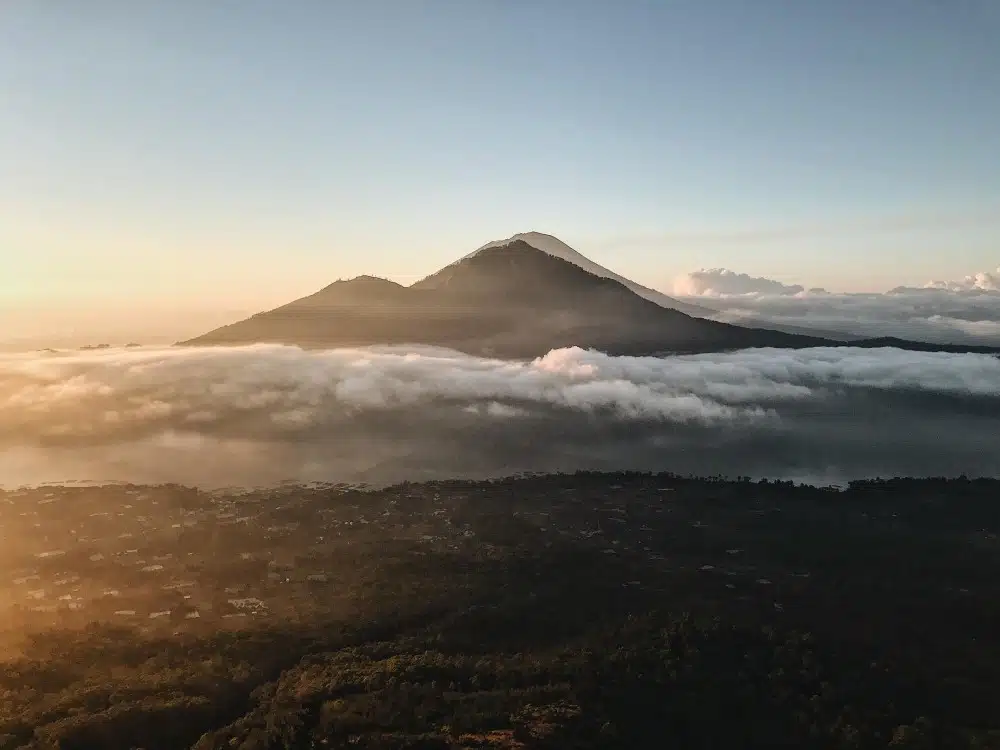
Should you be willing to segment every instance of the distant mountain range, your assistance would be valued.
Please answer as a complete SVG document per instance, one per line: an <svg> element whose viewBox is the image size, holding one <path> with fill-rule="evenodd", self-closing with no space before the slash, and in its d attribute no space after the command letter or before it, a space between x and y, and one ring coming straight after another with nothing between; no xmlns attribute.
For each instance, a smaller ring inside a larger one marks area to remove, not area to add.
<svg viewBox="0 0 1000 750"><path fill-rule="evenodd" d="M552 236L529 232L490 243L409 287L369 275L334 283L306 297L188 340L182 345L234 345L269 342L320 348L405 344L445 347L477 355L507 358L531 358L560 347L577 346L626 355L705 352L757 347L796 348L845 345L824 336L731 324L708 319L717 311L680 301L626 279L593 262ZM984 347L952 347L897 340L872 339L851 342L850 346L897 346L910 349L946 351L994 351Z"/></svg>

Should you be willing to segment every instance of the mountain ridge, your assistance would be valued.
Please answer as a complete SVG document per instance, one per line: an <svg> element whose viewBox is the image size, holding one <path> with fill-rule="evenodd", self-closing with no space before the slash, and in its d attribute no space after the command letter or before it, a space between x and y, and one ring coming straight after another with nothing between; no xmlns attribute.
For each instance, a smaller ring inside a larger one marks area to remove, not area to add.
<svg viewBox="0 0 1000 750"><path fill-rule="evenodd" d="M650 355L707 352L761 347L796 348L845 345L842 341L736 325L692 316L649 299L610 275L596 275L575 263L516 238L489 244L407 287L372 275L333 282L315 293L185 341L180 345L238 345L256 343L280 343L312 348L357 347L379 345L412 345L443 347L474 355L516 359L537 357L557 348L576 346L600 350L613 355ZM913 342L901 342L901 348L942 350L946 348ZM873 346L885 344L852 342L851 346Z"/></svg>
<svg viewBox="0 0 1000 750"><path fill-rule="evenodd" d="M519 240L523 241L541 251L567 261L595 275L616 280L640 296L663 307L678 310L694 317L728 323L745 328L762 329L842 341L858 340L865 338L846 332L787 324L753 316L745 316L737 321L726 319L722 310L702 301L697 303L672 297L627 278L598 264L552 235L536 231L514 234L507 239L491 241L455 262L459 262L485 250Z"/></svg>

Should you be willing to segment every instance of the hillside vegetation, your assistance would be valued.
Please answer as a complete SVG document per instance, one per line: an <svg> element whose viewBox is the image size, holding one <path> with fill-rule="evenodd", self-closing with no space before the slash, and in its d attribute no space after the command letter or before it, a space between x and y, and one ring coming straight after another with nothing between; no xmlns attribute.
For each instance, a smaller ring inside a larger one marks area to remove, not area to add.
<svg viewBox="0 0 1000 750"><path fill-rule="evenodd" d="M842 492L777 483L695 480L666 475L580 475L402 485L378 491L332 485L211 493L170 486L48 487L0 494L6 563L13 577L6 587L9 656L0 672L0 747L80 749L461 748L1000 748L1000 542L1000 483L989 481L902 480L858 483Z"/></svg>

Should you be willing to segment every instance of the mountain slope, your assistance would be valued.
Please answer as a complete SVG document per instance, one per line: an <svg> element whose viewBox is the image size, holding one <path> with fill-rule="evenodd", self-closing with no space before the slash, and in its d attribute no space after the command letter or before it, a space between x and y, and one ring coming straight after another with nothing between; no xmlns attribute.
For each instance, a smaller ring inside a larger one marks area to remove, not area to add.
<svg viewBox="0 0 1000 750"><path fill-rule="evenodd" d="M409 287L370 276L335 282L314 294L182 343L188 345L237 345L268 342L315 348L356 347L375 345L423 345L453 349L475 355L530 359L561 347L577 346L623 355L707 352L759 347L800 348L815 346L888 346L925 351L998 351L985 347L944 346L893 339L868 339L846 343L819 337L735 325L691 316L641 296L615 278L592 274L579 265L539 249L521 239L486 246Z"/></svg>
<svg viewBox="0 0 1000 750"><path fill-rule="evenodd" d="M810 336L815 336L845 343L865 339L864 335L843 330L802 326L784 323L751 315L733 315L724 310L710 307L714 302L710 300L699 304L708 311L700 317L750 328L760 328Z"/></svg>
<svg viewBox="0 0 1000 750"><path fill-rule="evenodd" d="M598 276L518 239L510 243L484 248L409 287L369 277L334 283L317 293L183 343L201 345L276 342L312 347L359 346L377 344L420 344L448 347L474 354L508 357L533 357L562 346L589 347L616 354L708 351L760 346L799 347L825 344L822 339L751 329L694 318L641 297L615 279Z"/></svg>
<svg viewBox="0 0 1000 750"><path fill-rule="evenodd" d="M622 276L596 263L552 235L533 231L514 235L506 240L499 240L486 244L463 259L471 257L482 251L520 240L543 252L571 263L597 276L616 280L640 296L665 308L678 310L694 317L728 323L746 328L762 329L823 338L839 341L849 341L865 338L840 331L822 330L780 323L750 315L736 320L725 317L723 313L710 304L674 298Z"/></svg>
<svg viewBox="0 0 1000 750"><path fill-rule="evenodd" d="M676 299L626 278L598 264L580 253L554 236L538 232L518 233L505 240L499 240L486 244L461 260L465 260L492 248L508 245L516 241L520 241L551 256L564 260L598 277L615 280L641 297L666 308L677 310L696 317L710 317L718 312L710 308Z"/></svg>

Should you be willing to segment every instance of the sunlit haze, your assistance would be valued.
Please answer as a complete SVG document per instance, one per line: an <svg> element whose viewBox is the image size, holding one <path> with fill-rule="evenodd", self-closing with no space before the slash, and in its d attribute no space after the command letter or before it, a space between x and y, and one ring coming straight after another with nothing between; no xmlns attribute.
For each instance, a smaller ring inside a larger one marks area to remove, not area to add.
<svg viewBox="0 0 1000 750"><path fill-rule="evenodd" d="M1000 0L0 0L0 750L546 749L986 750L1000 740Z"/></svg>
<svg viewBox="0 0 1000 750"><path fill-rule="evenodd" d="M832 291L879 291L992 271L1000 262L1000 54L1000 5L990 0L900 0L799 3L781 1L567 2L339 1L138 3L97 0L85 3L5 2L0 10L0 165L0 319L5 343L182 338L309 293L338 278L368 273L410 283L491 240L532 229L552 233L587 256L648 286L671 293L678 275L715 267Z"/></svg>

